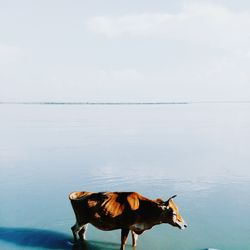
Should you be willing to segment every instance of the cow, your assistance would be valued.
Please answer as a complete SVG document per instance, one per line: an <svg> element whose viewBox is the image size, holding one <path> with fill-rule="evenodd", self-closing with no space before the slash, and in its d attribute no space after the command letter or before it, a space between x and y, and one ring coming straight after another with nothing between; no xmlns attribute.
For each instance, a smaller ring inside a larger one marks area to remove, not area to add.
<svg viewBox="0 0 250 250"><path fill-rule="evenodd" d="M77 234L81 241L85 241L85 234L89 223L101 230L110 230L121 229L121 245L120 249L124 250L129 232L130 230L132 234L132 244L135 248L138 236L145 231L150 229L154 226L159 224L166 223L178 228L183 229L187 227L187 225L181 216L178 209L173 200L177 196L175 195L165 201L159 198L155 200L149 199L136 192L88 192L82 191L80 192L73 192L68 195L71 202L76 218L76 222L71 229L72 230L75 242L77 241Z"/></svg>

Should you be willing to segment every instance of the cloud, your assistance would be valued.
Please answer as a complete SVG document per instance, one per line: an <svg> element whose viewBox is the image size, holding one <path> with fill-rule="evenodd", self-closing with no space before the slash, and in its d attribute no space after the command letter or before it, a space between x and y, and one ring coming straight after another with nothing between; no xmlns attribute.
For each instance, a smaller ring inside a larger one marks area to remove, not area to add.
<svg viewBox="0 0 250 250"><path fill-rule="evenodd" d="M81 46L76 46L74 38L61 45L61 40L57 40L59 47L55 48L52 43L45 46L37 46L32 37L26 39L32 42L25 44L19 36L10 44L0 43L0 101L160 101L213 100L249 100L250 86L250 37L249 33L250 19L249 11L236 11L217 4L205 4L203 0L196 4L186 1L178 13L164 12L158 7L159 12L149 13L129 14L118 16L92 16L86 23L88 31L98 35L89 36L89 33L79 33L79 39ZM41 39L41 45L49 37L47 33L42 33L45 40ZM28 26L29 35L33 35Z"/></svg>
<svg viewBox="0 0 250 250"><path fill-rule="evenodd" d="M95 16L89 19L87 23L87 28L91 31L95 33L109 37L130 36L155 36L176 39L194 43L203 44L227 49L230 48L236 48L240 46L248 47L250 43L250 36L248 31L250 26L250 11L239 12L235 12L223 6L215 4L195 3L189 3L184 5L179 13L146 13L130 15L116 16Z"/></svg>

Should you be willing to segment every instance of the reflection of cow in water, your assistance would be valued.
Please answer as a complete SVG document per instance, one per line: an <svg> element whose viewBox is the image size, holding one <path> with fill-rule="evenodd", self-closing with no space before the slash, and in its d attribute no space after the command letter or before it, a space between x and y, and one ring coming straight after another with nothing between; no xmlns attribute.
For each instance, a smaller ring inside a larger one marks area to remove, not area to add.
<svg viewBox="0 0 250 250"><path fill-rule="evenodd" d="M72 229L75 241L77 240L77 233L81 240L85 240L85 233L87 228L87 224L89 223L102 230L110 230L121 229L121 249L125 249L125 246L129 231L131 230L133 246L135 246L138 235L158 224L167 223L180 228L183 229L187 226L181 216L173 200L174 196L166 201L161 199L151 200L135 192L104 192L100 193L84 192L72 192L69 196L76 218L76 222Z"/></svg>

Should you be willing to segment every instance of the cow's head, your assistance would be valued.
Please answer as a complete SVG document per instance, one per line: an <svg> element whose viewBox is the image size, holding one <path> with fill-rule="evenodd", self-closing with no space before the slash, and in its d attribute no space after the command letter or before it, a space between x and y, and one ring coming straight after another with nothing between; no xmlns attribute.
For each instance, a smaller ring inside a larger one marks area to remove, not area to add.
<svg viewBox="0 0 250 250"><path fill-rule="evenodd" d="M175 226L181 229L185 229L187 226L187 225L180 214L178 208L172 199L176 197L176 195L174 195L166 201L162 201L161 206L160 204L162 211L162 221L163 223L167 223L173 226Z"/></svg>

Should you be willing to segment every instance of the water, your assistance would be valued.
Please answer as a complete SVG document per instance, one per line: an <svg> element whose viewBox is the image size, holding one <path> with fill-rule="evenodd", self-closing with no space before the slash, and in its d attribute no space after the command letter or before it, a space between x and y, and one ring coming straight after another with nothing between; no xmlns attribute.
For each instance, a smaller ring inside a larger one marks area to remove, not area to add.
<svg viewBox="0 0 250 250"><path fill-rule="evenodd" d="M137 249L150 250L200 250L210 248L230 250L241 250L250 249L250 172L249 168L250 156L250 104L198 104L176 105L14 105L1 104L0 109L0 230L0 249L8 250L29 249L74 249L70 243L72 239L70 228L74 223L73 212L67 196L69 192L78 190L101 191L137 191L150 198L167 198L174 194L179 194L175 200L189 226L186 230L182 231L167 225L157 226L139 237ZM87 233L88 249L119 249L120 231L102 232L90 226ZM126 249L133 249L130 245Z"/></svg>

